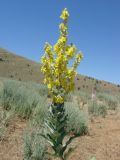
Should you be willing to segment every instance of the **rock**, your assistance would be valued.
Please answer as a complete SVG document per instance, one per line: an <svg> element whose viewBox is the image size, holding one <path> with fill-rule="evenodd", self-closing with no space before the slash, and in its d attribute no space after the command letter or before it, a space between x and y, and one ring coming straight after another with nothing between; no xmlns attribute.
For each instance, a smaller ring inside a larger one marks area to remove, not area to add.
<svg viewBox="0 0 120 160"><path fill-rule="evenodd" d="M0 57L0 61L4 61L2 57Z"/></svg>
<svg viewBox="0 0 120 160"><path fill-rule="evenodd" d="M4 86L3 82L0 81L0 93L2 93L4 88Z"/></svg>
<svg viewBox="0 0 120 160"><path fill-rule="evenodd" d="M30 64L27 64L28 67L30 67Z"/></svg>
<svg viewBox="0 0 120 160"><path fill-rule="evenodd" d="M14 76L12 75L9 76L12 78L14 78Z"/></svg>

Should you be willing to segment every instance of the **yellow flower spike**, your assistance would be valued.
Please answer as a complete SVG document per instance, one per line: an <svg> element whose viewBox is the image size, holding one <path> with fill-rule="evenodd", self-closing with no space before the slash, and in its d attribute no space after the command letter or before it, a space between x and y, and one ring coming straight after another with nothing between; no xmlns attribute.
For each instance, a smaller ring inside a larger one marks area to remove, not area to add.
<svg viewBox="0 0 120 160"><path fill-rule="evenodd" d="M59 26L60 32L60 36L57 42L53 47L48 43L46 43L44 48L45 52L45 54L41 59L42 65L41 70L45 77L44 79L44 83L47 84L48 89L49 91L53 97L53 102L59 103L63 103L65 98L64 95L67 93L68 93L74 89L74 79L77 73L76 71L75 71L80 62L83 57L83 56L81 53L76 54L76 48L75 45L68 45L67 43L68 37L67 39L68 29L67 23L69 15L69 14L66 8L62 11L61 17L63 20L61 24ZM68 68L69 60L73 58L75 56L75 60L72 67L70 68ZM60 96L61 95L62 95L64 96Z"/></svg>

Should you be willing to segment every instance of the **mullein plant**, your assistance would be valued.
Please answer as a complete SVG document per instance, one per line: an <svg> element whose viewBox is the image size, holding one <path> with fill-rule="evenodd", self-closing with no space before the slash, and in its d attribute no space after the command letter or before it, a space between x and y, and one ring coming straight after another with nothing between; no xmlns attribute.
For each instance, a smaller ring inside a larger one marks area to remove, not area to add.
<svg viewBox="0 0 120 160"><path fill-rule="evenodd" d="M47 118L45 121L45 125L47 129L47 133L42 135L45 139L46 138L49 143L54 151L54 155L59 157L64 160L64 153L67 147L71 142L73 138L74 138L80 135L76 134L75 134L70 137L66 143L64 141L65 136L69 134L66 129L67 127L67 121L68 117L65 113L64 102L65 102L65 98L67 94L74 90L75 85L74 83L74 79L77 74L76 69L78 66L83 57L82 53L80 52L76 53L77 49L75 45L71 44L69 45L67 41L68 41L68 23L69 13L67 9L65 8L62 12L61 16L59 17L63 20L62 21L59 26L60 32L60 36L57 42L54 46L52 46L48 43L46 43L44 48L45 52L44 56L41 59L42 65L41 70L44 75L44 83L47 84L48 89L50 94L52 98L52 102L50 106L49 107L49 113ZM72 66L70 67L68 66L69 62L69 61L74 58L74 61Z"/></svg>

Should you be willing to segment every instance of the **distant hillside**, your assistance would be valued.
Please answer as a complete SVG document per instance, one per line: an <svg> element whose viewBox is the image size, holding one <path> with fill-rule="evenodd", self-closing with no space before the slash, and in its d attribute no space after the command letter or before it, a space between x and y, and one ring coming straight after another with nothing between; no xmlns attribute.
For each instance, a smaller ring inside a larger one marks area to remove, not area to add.
<svg viewBox="0 0 120 160"><path fill-rule="evenodd" d="M41 74L40 69L41 65L39 63L29 60L25 58L12 53L4 49L0 48L0 77L19 80L20 81L32 81L38 83L42 83L43 77L42 72ZM91 77L86 76L78 75L75 80L76 88L77 90L81 90L92 93L92 90L103 91L109 92L113 92L115 93L120 92L120 85L115 85L111 83L103 81L98 80Z"/></svg>
<svg viewBox="0 0 120 160"><path fill-rule="evenodd" d="M10 78L12 79L16 79L22 81L33 81L39 83L42 81L43 77L43 76L40 72L40 64L35 62L22 57L14 54L4 49L1 49L0 47L0 77Z"/></svg>

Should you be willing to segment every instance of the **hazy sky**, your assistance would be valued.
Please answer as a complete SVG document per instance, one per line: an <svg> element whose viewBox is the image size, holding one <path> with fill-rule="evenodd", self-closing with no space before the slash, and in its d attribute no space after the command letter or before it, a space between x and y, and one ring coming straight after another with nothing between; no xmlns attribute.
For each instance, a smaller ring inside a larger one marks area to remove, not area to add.
<svg viewBox="0 0 120 160"><path fill-rule="evenodd" d="M43 46L46 41L50 42L52 45L55 44L58 38L59 34L58 26L61 21L59 17L63 8L67 7L70 13L69 24L69 42L73 43L77 46L78 50L82 50L84 54L84 59L78 69L78 73L86 75L91 76L98 79L109 81L115 83L120 83L120 0L0 0L0 47L5 48L18 54L33 60L39 62L41 57L43 53Z"/></svg>

